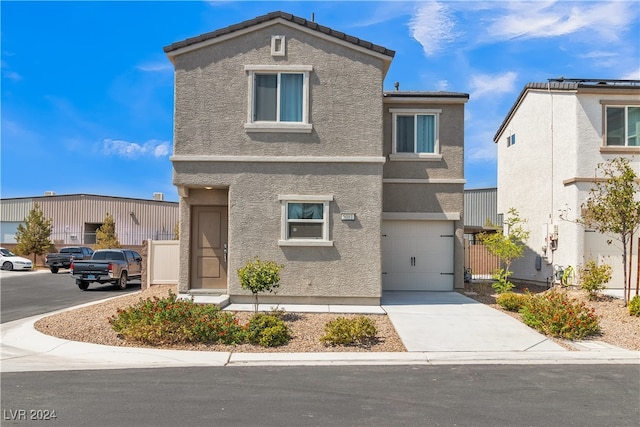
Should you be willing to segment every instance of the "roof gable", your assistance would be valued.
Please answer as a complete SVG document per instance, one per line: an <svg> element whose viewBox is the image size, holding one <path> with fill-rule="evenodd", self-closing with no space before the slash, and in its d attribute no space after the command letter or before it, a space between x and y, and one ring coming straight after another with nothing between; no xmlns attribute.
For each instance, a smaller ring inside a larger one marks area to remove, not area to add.
<svg viewBox="0 0 640 427"><path fill-rule="evenodd" d="M640 89L640 80L622 80L600 79L566 79L562 77L558 79L549 79L548 82L532 82L525 85L507 114L494 136L494 143L497 143L499 137L526 96L530 91L543 90L551 92L578 92L582 91L591 93L603 91L620 91L636 90Z"/></svg>
<svg viewBox="0 0 640 427"><path fill-rule="evenodd" d="M395 51L346 34L293 15L280 11L276 11L236 24L194 37L183 40L164 47L164 51L172 61L175 56L231 38L236 37L259 28L279 23L307 31L314 34L368 53L375 56L383 57L388 64L395 55Z"/></svg>

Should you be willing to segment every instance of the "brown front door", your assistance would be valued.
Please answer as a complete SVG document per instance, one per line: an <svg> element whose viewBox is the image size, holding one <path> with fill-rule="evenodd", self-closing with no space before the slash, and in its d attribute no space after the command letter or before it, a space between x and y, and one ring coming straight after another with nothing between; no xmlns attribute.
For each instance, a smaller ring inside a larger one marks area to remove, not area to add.
<svg viewBox="0 0 640 427"><path fill-rule="evenodd" d="M192 210L191 261L191 289L215 289L226 290L227 286L227 215L227 206L195 206Z"/></svg>

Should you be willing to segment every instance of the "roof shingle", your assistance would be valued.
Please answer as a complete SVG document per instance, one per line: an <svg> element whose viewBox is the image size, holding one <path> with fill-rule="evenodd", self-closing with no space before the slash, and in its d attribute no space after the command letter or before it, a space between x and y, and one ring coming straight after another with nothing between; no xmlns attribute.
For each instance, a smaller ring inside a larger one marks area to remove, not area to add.
<svg viewBox="0 0 640 427"><path fill-rule="evenodd" d="M336 38L344 41L373 51L393 58L395 51L386 48L358 38L332 29L318 24L315 22L280 11L276 11L236 24L207 33L180 41L164 47L164 53L168 53L209 40L273 20L278 19L282 19Z"/></svg>

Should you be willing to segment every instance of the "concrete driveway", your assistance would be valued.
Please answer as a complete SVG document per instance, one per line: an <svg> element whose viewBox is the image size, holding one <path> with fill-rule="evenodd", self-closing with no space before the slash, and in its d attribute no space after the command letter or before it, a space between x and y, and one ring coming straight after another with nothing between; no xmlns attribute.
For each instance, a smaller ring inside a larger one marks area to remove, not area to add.
<svg viewBox="0 0 640 427"><path fill-rule="evenodd" d="M489 352L566 351L564 348L510 316L456 292L412 292L390 291L383 294L382 307L387 313L397 332L410 352Z"/></svg>

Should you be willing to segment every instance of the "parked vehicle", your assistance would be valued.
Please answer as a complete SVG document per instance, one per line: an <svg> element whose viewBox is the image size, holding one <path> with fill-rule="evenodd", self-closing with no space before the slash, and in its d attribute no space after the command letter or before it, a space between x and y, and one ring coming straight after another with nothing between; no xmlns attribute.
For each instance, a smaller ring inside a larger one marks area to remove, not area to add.
<svg viewBox="0 0 640 427"><path fill-rule="evenodd" d="M69 269L73 260L86 260L91 259L94 251L90 247L76 246L62 247L58 253L49 253L45 255L45 265L49 267L51 273L56 274L60 268Z"/></svg>
<svg viewBox="0 0 640 427"><path fill-rule="evenodd" d="M0 247L0 268L3 270L32 270L33 266L31 260L18 256L13 253L7 249Z"/></svg>
<svg viewBox="0 0 640 427"><path fill-rule="evenodd" d="M142 258L136 251L125 249L105 249L95 251L90 260L85 260L73 261L70 267L72 277L76 278L76 283L81 290L87 290L90 283L111 283L121 289L126 289L127 285L129 279L140 279L142 271Z"/></svg>

